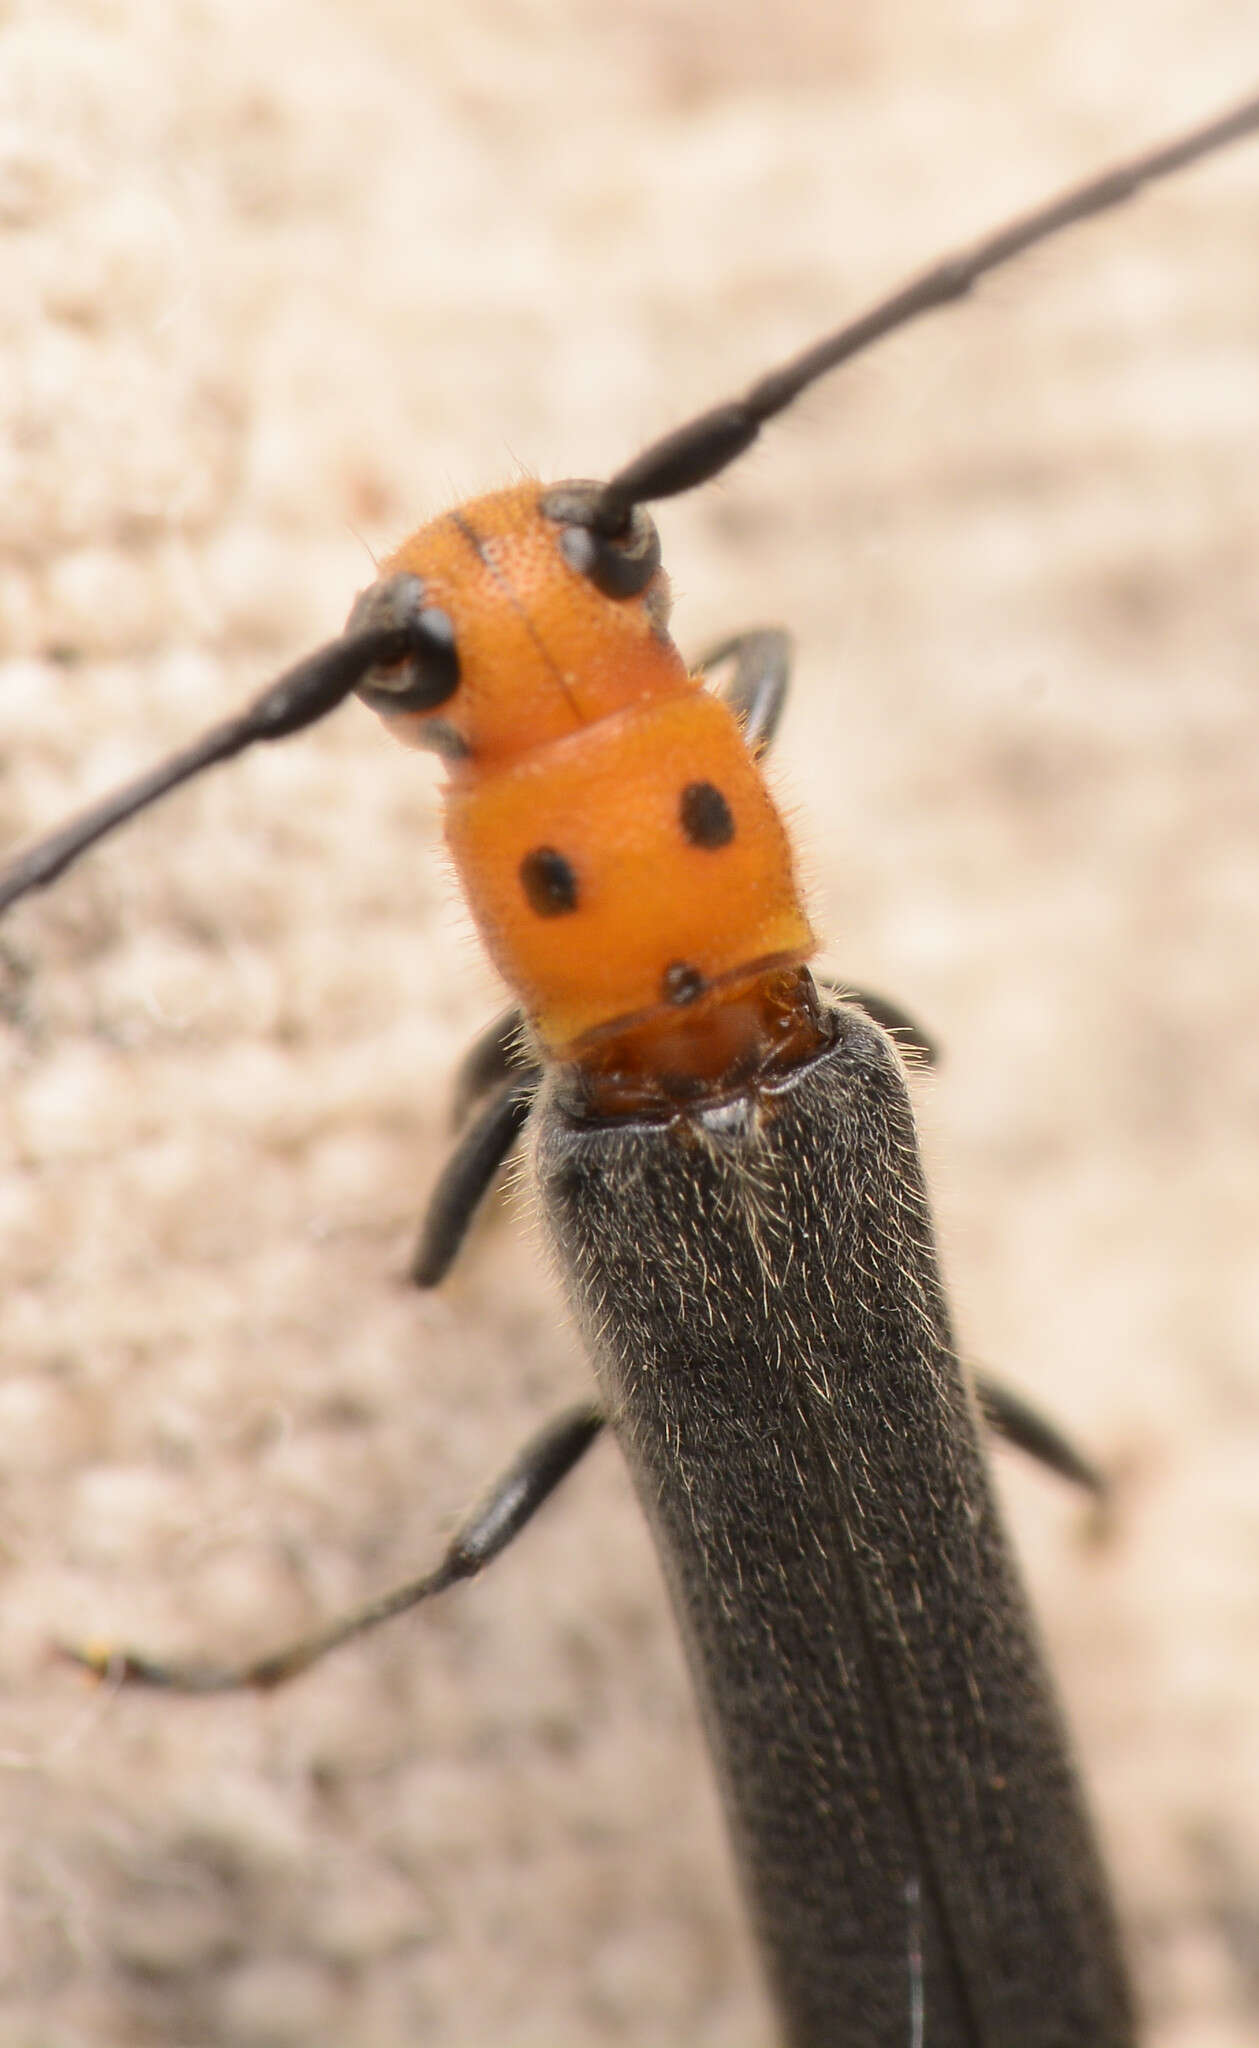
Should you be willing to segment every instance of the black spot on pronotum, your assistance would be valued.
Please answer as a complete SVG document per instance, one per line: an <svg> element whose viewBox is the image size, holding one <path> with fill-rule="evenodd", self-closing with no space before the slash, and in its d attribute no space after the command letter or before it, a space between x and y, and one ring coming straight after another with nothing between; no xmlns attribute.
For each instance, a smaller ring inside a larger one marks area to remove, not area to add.
<svg viewBox="0 0 1259 2048"><path fill-rule="evenodd" d="M683 832L689 843L698 848L713 850L729 844L735 833L734 819L726 799L716 786L706 781L689 783L683 790L680 802L680 818Z"/></svg>
<svg viewBox="0 0 1259 2048"><path fill-rule="evenodd" d="M541 917L561 916L576 909L578 897L577 877L569 861L554 848L543 846L533 850L521 860L519 874L526 899L534 912Z"/></svg>
<svg viewBox="0 0 1259 2048"><path fill-rule="evenodd" d="M661 988L664 1001L673 1006L684 1007L694 1003L705 991L707 984L701 971L692 964L685 962L674 962L667 967L662 977Z"/></svg>

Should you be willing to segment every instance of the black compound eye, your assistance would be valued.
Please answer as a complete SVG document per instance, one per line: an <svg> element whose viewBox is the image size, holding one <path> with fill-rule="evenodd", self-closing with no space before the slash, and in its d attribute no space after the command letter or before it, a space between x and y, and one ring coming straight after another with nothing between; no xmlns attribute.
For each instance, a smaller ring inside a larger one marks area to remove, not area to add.
<svg viewBox="0 0 1259 2048"><path fill-rule="evenodd" d="M442 608L424 603L424 586L420 577L404 574L381 580L360 595L351 611L346 630L354 631L393 626L408 633L412 648L400 662L370 670L356 693L377 713L428 712L447 702L459 686L460 668L453 621Z"/></svg>
<svg viewBox="0 0 1259 2048"><path fill-rule="evenodd" d="M590 483L579 482L557 486L545 493L539 503L542 514L560 525L559 550L570 567L588 579L602 594L615 600L642 595L660 567L661 556L659 536L651 517L640 507L632 508L621 531L611 534L603 533L593 521L604 487Z"/></svg>
<svg viewBox="0 0 1259 2048"><path fill-rule="evenodd" d="M729 844L735 836L734 818L722 792L713 783L699 781L687 784L681 795L679 813L683 833L690 844L700 849L715 850Z"/></svg>
<svg viewBox="0 0 1259 2048"><path fill-rule="evenodd" d="M560 916L575 910L578 902L578 887L576 874L570 862L553 847L543 846L533 850L522 859L519 870L520 879L528 905L540 917Z"/></svg>

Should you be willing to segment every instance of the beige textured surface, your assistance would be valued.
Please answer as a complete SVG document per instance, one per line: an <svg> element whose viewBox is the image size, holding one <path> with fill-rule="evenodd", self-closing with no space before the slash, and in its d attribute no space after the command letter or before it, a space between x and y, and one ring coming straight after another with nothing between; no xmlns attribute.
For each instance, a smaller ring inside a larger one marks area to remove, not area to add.
<svg viewBox="0 0 1259 2048"><path fill-rule="evenodd" d="M432 772L351 710L313 737L208 779L12 919L4 943L0 1579L0 2043L32 2048L362 2048L767 2043L723 1847L651 1558L610 1446L489 1580L266 1701L177 1702L93 1693L46 1655L51 1636L95 1631L169 1650L257 1647L410 1569L537 1418L586 1385L526 1228L494 1216L439 1300L417 1301L396 1278L444 1140L444 1078L493 1003L435 856ZM923 1113L951 1280L967 1340L1129 1472L1118 1539L1090 1554L1062 1492L1004 1461L1009 1497L1115 1858L1155 2048L1242 2048L1259 2037L1259 857L1255 829L1259 619L1259 151L1252 147L1037 258L812 396L726 483L663 517L684 645L766 618L797 630L800 680L779 753L834 962L913 1005L949 1048ZM598 474L946 246L1113 155L1192 120L1259 77L1259 26L1243 0L833 5L367 0L37 0L0 8L1 831L16 840L194 730L338 625L376 550L451 498L515 474Z"/></svg>

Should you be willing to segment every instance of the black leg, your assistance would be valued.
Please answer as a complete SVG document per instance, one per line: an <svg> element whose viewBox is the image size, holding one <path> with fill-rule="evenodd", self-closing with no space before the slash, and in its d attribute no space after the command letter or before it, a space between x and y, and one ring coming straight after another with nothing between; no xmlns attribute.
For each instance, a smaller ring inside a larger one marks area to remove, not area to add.
<svg viewBox="0 0 1259 2048"><path fill-rule="evenodd" d="M501 1166L526 1124L537 1085L536 1068L499 1084L497 1091L486 1100L457 1142L431 1195L409 1272L414 1285L426 1289L438 1285L448 1271L463 1242L477 1209L491 1188Z"/></svg>
<svg viewBox="0 0 1259 2048"><path fill-rule="evenodd" d="M453 1127L458 1130L489 1091L507 1080L541 1072L530 1052L528 1028L523 1013L518 1009L511 1009L501 1014L475 1038L457 1069L452 1090L451 1119Z"/></svg>
<svg viewBox="0 0 1259 2048"><path fill-rule="evenodd" d="M602 1412L588 1403L567 1410L536 1433L455 1532L440 1563L430 1572L251 1663L224 1667L166 1664L132 1652L112 1652L105 1647L71 1648L64 1653L98 1675L122 1682L190 1693L214 1693L239 1689L269 1690L302 1673L331 1650L478 1573L505 1550L580 1459L603 1428Z"/></svg>
<svg viewBox="0 0 1259 2048"><path fill-rule="evenodd" d="M1093 1495L1102 1506L1109 1499L1110 1483L1098 1467L1072 1445L1069 1439L1023 1397L984 1373L975 1373L975 1383L979 1406L986 1422L1004 1440L1037 1460L1049 1469Z"/></svg>
<svg viewBox="0 0 1259 2048"><path fill-rule="evenodd" d="M792 644L789 634L779 628L753 629L730 638L707 650L698 665L704 673L727 662L734 662L734 673L720 694L739 719L748 746L755 758L763 755L771 745L784 708L789 685Z"/></svg>

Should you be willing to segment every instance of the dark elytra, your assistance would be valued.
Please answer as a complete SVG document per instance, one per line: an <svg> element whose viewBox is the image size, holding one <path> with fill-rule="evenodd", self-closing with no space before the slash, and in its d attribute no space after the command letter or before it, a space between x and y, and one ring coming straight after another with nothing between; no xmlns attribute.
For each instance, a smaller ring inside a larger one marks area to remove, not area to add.
<svg viewBox="0 0 1259 2048"><path fill-rule="evenodd" d="M685 1128L653 1123L592 1127L571 1114L564 1070L545 1080L530 1132L538 1187L607 1411L659 1544L789 2048L909 2041L916 2008L933 2048L1129 2048L1135 2038L1111 1910L1053 1696L991 1493L972 1398L956 1367L902 1065L888 1038L864 1016L837 1010L834 1046L784 1083L689 1116Z"/></svg>

